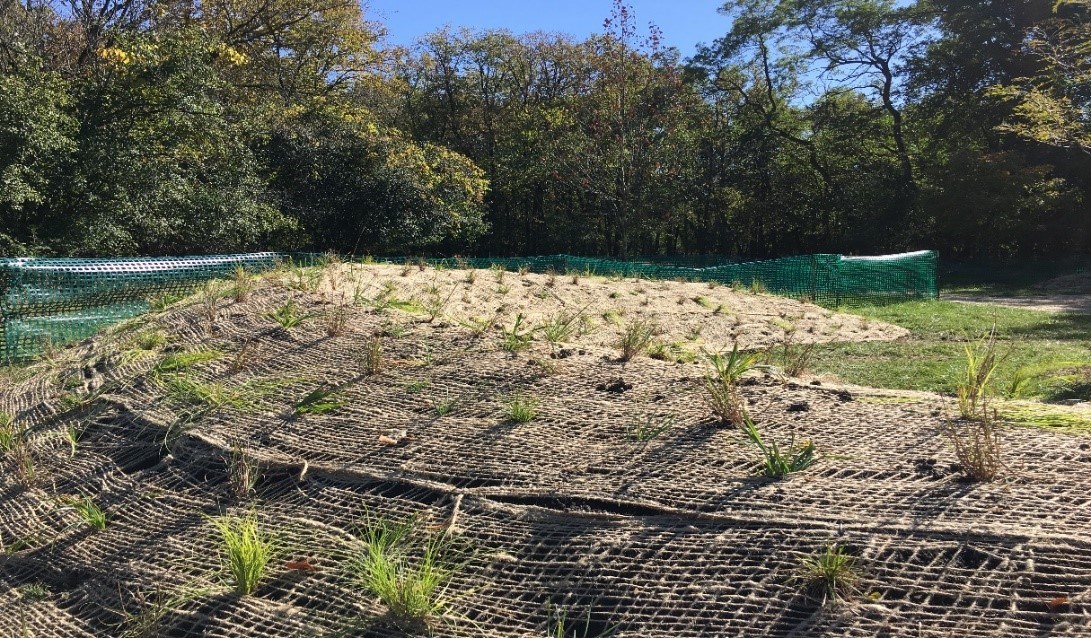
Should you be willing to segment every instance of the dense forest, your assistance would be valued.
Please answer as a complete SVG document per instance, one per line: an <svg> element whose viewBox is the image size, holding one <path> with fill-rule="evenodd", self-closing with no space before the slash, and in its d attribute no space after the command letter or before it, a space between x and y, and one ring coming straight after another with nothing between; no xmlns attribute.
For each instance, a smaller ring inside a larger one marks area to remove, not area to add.
<svg viewBox="0 0 1091 638"><path fill-rule="evenodd" d="M557 34L441 29L410 48L385 45L383 27L353 0L0 0L0 255L113 255L209 253L261 249L334 249L351 253L538 254L561 252L623 256L688 253L757 257L814 252L877 253L929 247L963 260L1045 257L1091 253L1091 0L729 0L722 7L732 30L686 59L619 0L598 34L583 40Z"/></svg>

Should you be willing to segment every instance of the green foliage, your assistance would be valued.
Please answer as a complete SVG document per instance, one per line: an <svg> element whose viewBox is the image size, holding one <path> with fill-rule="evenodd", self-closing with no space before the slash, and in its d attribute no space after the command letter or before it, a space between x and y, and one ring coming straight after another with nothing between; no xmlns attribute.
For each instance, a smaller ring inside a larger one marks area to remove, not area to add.
<svg viewBox="0 0 1091 638"><path fill-rule="evenodd" d="M321 415L330 413L339 409L343 406L338 388L320 387L311 392L293 406L294 415Z"/></svg>
<svg viewBox="0 0 1091 638"><path fill-rule="evenodd" d="M796 577L808 590L820 592L823 603L838 604L841 600L857 591L861 575L854 556L848 553L844 547L836 544L827 544L824 551L802 558Z"/></svg>
<svg viewBox="0 0 1091 638"><path fill-rule="evenodd" d="M446 559L451 547L445 536L431 537L423 534L416 518L397 524L381 518L372 521L369 516L360 539L363 548L349 561L349 569L356 584L380 600L396 624L404 628L419 626L448 612L449 602L445 594L450 578L460 567Z"/></svg>
<svg viewBox="0 0 1091 638"><path fill-rule="evenodd" d="M673 428L676 423L676 418L672 416L661 418L655 418L650 416L646 416L632 421L629 425L627 435L630 440L637 442L647 442L652 440Z"/></svg>
<svg viewBox="0 0 1091 638"><path fill-rule="evenodd" d="M212 524L219 536L226 570L238 594L245 596L253 594L264 577L267 568L275 554L275 538L263 528L255 512L250 512L243 516L223 516L211 519Z"/></svg>
<svg viewBox="0 0 1091 638"><path fill-rule="evenodd" d="M183 372L188 370L194 366L221 358L223 353L213 350L195 350L186 352L177 352L166 355L153 369L153 372L157 374L165 374Z"/></svg>
<svg viewBox="0 0 1091 638"><path fill-rule="evenodd" d="M762 456L762 471L766 477L781 478L793 473L802 471L812 466L817 460L815 456L816 448L813 442L807 441L797 447L794 438L783 451L775 441L767 443L758 430L753 421L748 418L743 422L743 428L749 442L758 449Z"/></svg>
<svg viewBox="0 0 1091 638"><path fill-rule="evenodd" d="M530 345L533 339L532 331L523 327L525 317L522 313L518 313L515 320L510 328L506 327L502 330L503 337L502 346L504 350L514 353L527 349Z"/></svg>
<svg viewBox="0 0 1091 638"><path fill-rule="evenodd" d="M303 314L293 298L289 299L272 311L266 313L265 316L273 320L285 330L290 330L312 316L308 314Z"/></svg>
<svg viewBox="0 0 1091 638"><path fill-rule="evenodd" d="M621 351L621 361L628 361L639 355L647 352L655 335L659 332L659 327L653 321L640 319L630 322L623 331L618 342L618 346Z"/></svg>
<svg viewBox="0 0 1091 638"><path fill-rule="evenodd" d="M107 516L90 497L86 496L72 501L70 505L80 518L90 527L96 530L104 530L107 525Z"/></svg>
<svg viewBox="0 0 1091 638"><path fill-rule="evenodd" d="M511 421L517 423L526 423L531 421L538 415L540 403L538 398L528 394L520 393L514 393L505 400L504 408L505 416Z"/></svg>

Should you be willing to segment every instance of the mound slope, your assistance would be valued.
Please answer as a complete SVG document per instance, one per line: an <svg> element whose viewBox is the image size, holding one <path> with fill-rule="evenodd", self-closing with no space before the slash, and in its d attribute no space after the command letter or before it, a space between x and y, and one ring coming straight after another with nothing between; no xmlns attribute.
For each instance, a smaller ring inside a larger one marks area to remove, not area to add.
<svg viewBox="0 0 1091 638"><path fill-rule="evenodd" d="M187 303L121 327L37 366L34 376L6 387L0 407L28 429L36 476L26 487L5 455L1 482L0 635L69 636L123 635L144 625L148 636L397 636L378 601L356 587L344 568L362 519L418 516L432 529L457 539L467 557L446 591L453 611L432 629L438 635L549 636L551 610L562 609L591 635L614 628L617 636L987 636L1086 635L1091 629L1091 518L1088 444L1072 436L1027 429L1006 432L1011 479L978 486L959 482L938 427L947 405L941 400L902 401L756 376L742 390L767 437L812 439L823 457L816 467L778 482L755 476L756 455L737 432L713 422L704 403L702 366L640 358L624 363L592 343L553 351L541 342L518 354L501 349L502 336L389 309L348 308L345 334L330 337L316 316L286 331L267 316L292 297L304 315L331 309L324 297L265 283L248 302L219 301L212 323L202 303ZM252 510L277 533L282 551L255 596L238 597L220 583L221 555L208 516ZM800 561L832 541L856 554L863 574L859 595L837 609L823 608L795 580ZM229 488L227 459L240 448L264 465L252 497L240 499ZM91 496L109 515L105 530L91 531L68 504L74 496ZM337 388L334 408L323 414L295 414L294 405L318 387ZM539 398L539 415L520 425L504 417L505 401L515 393ZM360 351L378 333L387 365L375 376L359 372ZM633 441L630 427L647 419L672 426L650 442Z"/></svg>

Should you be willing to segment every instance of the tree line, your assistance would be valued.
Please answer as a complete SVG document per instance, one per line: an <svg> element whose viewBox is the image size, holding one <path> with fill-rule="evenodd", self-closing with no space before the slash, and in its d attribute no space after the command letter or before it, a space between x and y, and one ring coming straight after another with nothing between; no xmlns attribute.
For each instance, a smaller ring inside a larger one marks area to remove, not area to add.
<svg viewBox="0 0 1091 638"><path fill-rule="evenodd" d="M560 252L620 256L701 252L751 258L810 252L877 253L931 247L958 259L1000 259L1087 254L1091 243L1091 0L728 0L719 11L730 18L730 31L685 59L621 0L617 0L600 33L581 40L564 34L443 29L408 47L385 46L382 27L351 0L0 0L0 255L119 255L209 253L263 249L334 249L352 253L541 254Z"/></svg>

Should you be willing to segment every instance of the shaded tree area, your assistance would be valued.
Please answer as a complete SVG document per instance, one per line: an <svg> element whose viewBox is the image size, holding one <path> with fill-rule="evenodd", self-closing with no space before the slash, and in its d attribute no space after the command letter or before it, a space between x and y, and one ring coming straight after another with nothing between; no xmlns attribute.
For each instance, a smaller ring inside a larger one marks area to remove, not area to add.
<svg viewBox="0 0 1091 638"><path fill-rule="evenodd" d="M1091 0L729 0L720 11L731 18L730 31L684 60L619 0L598 34L581 41L561 34L441 29L410 48L383 47L382 25L369 21L352 0L61 0L36 2L0 0L0 254L166 254L300 248L367 252L648 254L707 253L756 258L807 252L874 253L933 247L961 260L1088 254L1091 238Z"/></svg>

